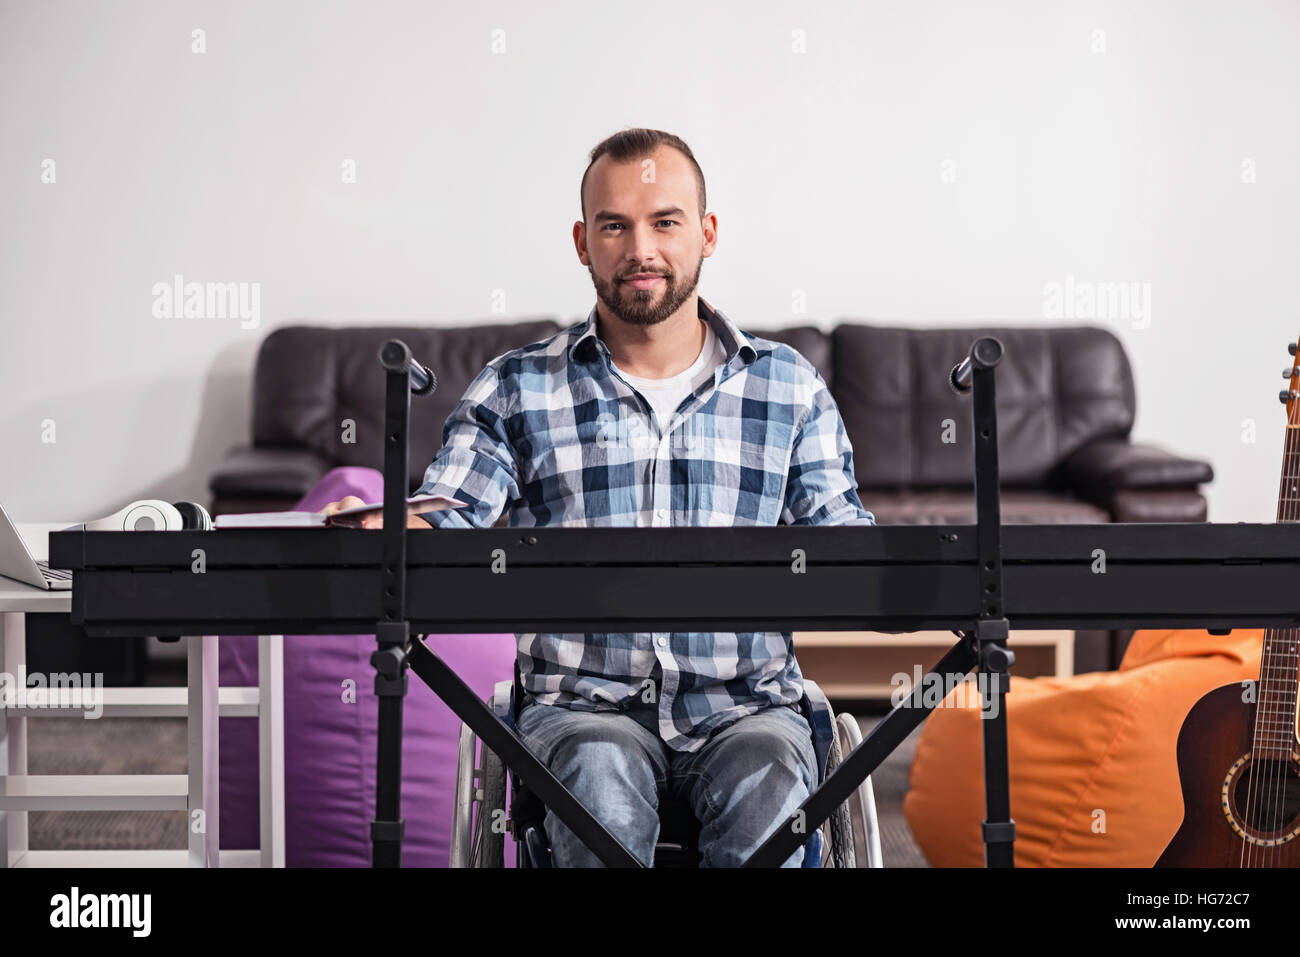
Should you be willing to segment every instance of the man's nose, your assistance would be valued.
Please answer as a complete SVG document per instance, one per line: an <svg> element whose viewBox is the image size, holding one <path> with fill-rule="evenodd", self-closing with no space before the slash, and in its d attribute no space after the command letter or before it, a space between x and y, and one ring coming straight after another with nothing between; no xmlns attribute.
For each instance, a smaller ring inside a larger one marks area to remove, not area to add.
<svg viewBox="0 0 1300 957"><path fill-rule="evenodd" d="M657 238L649 226L639 225L632 232L632 240L627 255L629 264L640 265L648 271L654 271L658 268L653 265L657 248ZM628 272L635 271L629 267Z"/></svg>

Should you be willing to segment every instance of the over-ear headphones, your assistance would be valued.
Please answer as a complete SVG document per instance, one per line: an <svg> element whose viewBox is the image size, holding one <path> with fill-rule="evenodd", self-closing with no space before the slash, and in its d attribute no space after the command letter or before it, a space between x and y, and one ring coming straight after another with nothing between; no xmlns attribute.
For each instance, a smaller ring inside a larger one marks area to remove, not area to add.
<svg viewBox="0 0 1300 957"><path fill-rule="evenodd" d="M213 526L213 521L209 514L203 506L192 502L185 501L173 503L173 507L180 513L183 521L183 529L188 530L211 530Z"/></svg>
<svg viewBox="0 0 1300 957"><path fill-rule="evenodd" d="M181 502L170 504L160 500L139 500L106 517L84 523L85 531L138 531L209 530L213 527L211 517L202 506L192 502Z"/></svg>

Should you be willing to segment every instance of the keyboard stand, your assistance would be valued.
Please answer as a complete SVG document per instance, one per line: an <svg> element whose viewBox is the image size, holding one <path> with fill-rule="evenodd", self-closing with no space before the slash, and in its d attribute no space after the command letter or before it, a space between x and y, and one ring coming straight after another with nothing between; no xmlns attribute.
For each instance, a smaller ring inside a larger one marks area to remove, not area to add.
<svg viewBox="0 0 1300 957"><path fill-rule="evenodd" d="M229 634L376 634L376 690L380 699L378 800L371 830L375 866L398 866L404 827L400 814L402 706L411 668L495 754L609 866L643 867L422 640L421 635L457 631L791 631L806 629L959 632L958 640L938 664L750 858L748 866L776 866L787 859L938 704L924 689L963 678L977 665L988 719L983 721L986 809L982 830L988 866L1012 866L1015 826L1009 815L1005 700L1013 658L1005 643L1011 621L1018 628L1204 628L1219 635L1234 627L1300 626L1300 523L1001 525L999 521L993 371L1001 354L993 340L978 340L970 356L978 524L972 526L748 527L610 528L457 529L407 536L407 422L416 368L402 343L387 342L384 529L244 529L225 532L51 532L51 564L75 571L70 618L91 636ZM790 575L790 554L812 543L811 574ZM510 558L510 587L504 590L492 568L498 552ZM192 574L192 550L206 550L206 574ZM1107 573L1095 573L1097 548L1107 554ZM580 578L582 589L562 587Z"/></svg>
<svg viewBox="0 0 1300 957"><path fill-rule="evenodd" d="M426 373L401 340L390 340L380 349L380 361L386 372L383 561L381 572L383 617L375 629L379 648L372 657L379 699L377 812L371 827L374 866L399 867L405 822L400 817L402 710L410 666L516 774L525 769L532 790L572 828L606 864L641 865L531 754L513 733L507 738L500 723L452 671L421 642L411 643L406 611L406 498L408 475L410 397L416 387L412 374ZM1010 815L1005 699L1015 654L1007 647L1009 625L1003 611L995 371L1004 351L998 339L981 337L952 379L973 390L972 418L979 569L979 616L935 669L944 684L980 665L980 691L994 717L983 722L986 808L982 829L988 867L1012 867L1015 827ZM933 706L924 705L924 687L935 678L928 675L901 706L893 710L796 811L787 824L776 829L745 865L779 867L804 841L808 832L825 821L926 716Z"/></svg>

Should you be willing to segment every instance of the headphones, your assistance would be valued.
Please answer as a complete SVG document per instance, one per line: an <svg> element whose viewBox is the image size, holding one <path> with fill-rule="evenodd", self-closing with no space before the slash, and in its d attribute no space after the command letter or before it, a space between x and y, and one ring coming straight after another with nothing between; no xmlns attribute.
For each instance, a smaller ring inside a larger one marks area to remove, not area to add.
<svg viewBox="0 0 1300 957"><path fill-rule="evenodd" d="M160 531L183 530L211 530L213 526L211 516L201 505L186 501L169 504L162 500L137 500L119 511L103 518L84 522L85 531Z"/></svg>

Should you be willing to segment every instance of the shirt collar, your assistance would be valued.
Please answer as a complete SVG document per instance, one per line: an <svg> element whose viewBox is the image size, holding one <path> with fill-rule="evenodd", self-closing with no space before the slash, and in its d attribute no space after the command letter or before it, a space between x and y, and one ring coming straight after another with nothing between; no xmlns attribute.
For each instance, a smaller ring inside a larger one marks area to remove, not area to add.
<svg viewBox="0 0 1300 957"><path fill-rule="evenodd" d="M730 362L739 352L746 363L752 362L758 354L736 325L720 310L708 303L702 296L698 296L698 316L709 324L726 351L726 363ZM579 328L576 339L569 349L570 359L581 361L593 350L603 352L608 356L608 347L597 337L597 308L593 306L584 324Z"/></svg>

